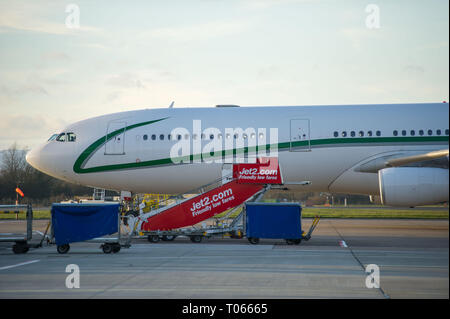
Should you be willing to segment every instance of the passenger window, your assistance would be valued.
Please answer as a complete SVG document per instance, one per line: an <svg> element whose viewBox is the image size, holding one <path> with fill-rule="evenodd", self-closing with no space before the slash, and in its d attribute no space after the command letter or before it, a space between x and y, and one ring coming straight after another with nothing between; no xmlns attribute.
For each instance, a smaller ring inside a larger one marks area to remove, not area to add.
<svg viewBox="0 0 450 319"><path fill-rule="evenodd" d="M159 138L161 139L159 140L164 140L164 134L160 134Z"/></svg>
<svg viewBox="0 0 450 319"><path fill-rule="evenodd" d="M364 132L362 131L359 132L359 137L363 137L364 136Z"/></svg>
<svg viewBox="0 0 450 319"><path fill-rule="evenodd" d="M152 140L156 140L156 136L154 133L151 137Z"/></svg>
<svg viewBox="0 0 450 319"><path fill-rule="evenodd" d="M449 135L449 129L446 129L445 131L445 135Z"/></svg>
<svg viewBox="0 0 450 319"><path fill-rule="evenodd" d="M436 132L437 135L441 135L441 131L439 128Z"/></svg>
<svg viewBox="0 0 450 319"><path fill-rule="evenodd" d="M351 131L351 137L355 137L355 135L356 135L354 131Z"/></svg>
<svg viewBox="0 0 450 319"><path fill-rule="evenodd" d="M177 135L177 140L181 140L182 139L182 135Z"/></svg>
<svg viewBox="0 0 450 319"><path fill-rule="evenodd" d="M210 140L213 140L214 139L214 135L212 133L210 136Z"/></svg>
<svg viewBox="0 0 450 319"><path fill-rule="evenodd" d="M372 135L372 131L368 131L367 134L370 138Z"/></svg>
<svg viewBox="0 0 450 319"><path fill-rule="evenodd" d="M146 134L143 135L143 140L147 140L148 139L148 135Z"/></svg>
<svg viewBox="0 0 450 319"><path fill-rule="evenodd" d="M379 136L377 137L381 136L381 131L376 131L376 136Z"/></svg>
<svg viewBox="0 0 450 319"><path fill-rule="evenodd" d="M345 131L343 131L342 134L343 137L346 137L347 136L347 132Z"/></svg>
<svg viewBox="0 0 450 319"><path fill-rule="evenodd" d="M394 130L393 133L394 136L398 136L398 131L396 130Z"/></svg>
<svg viewBox="0 0 450 319"><path fill-rule="evenodd" d="M411 130L410 133L411 136L415 136L415 131L413 130Z"/></svg>
<svg viewBox="0 0 450 319"><path fill-rule="evenodd" d="M61 133L61 135L60 133L56 139L56 141L63 142L67 141L66 140L66 135L65 133Z"/></svg>
<svg viewBox="0 0 450 319"><path fill-rule="evenodd" d="M338 135L339 135L337 131L336 131L333 133L334 137L338 137Z"/></svg>
<svg viewBox="0 0 450 319"><path fill-rule="evenodd" d="M402 130L402 136L406 136L407 135L407 131L406 130Z"/></svg>
<svg viewBox="0 0 450 319"><path fill-rule="evenodd" d="M424 131L423 130L419 130L419 135L422 136L424 135Z"/></svg>
<svg viewBox="0 0 450 319"><path fill-rule="evenodd" d="M170 140L171 140L172 137L169 133L167 137L169 141Z"/></svg>
<svg viewBox="0 0 450 319"><path fill-rule="evenodd" d="M189 134L185 134L185 140L188 140L190 136Z"/></svg>
<svg viewBox="0 0 450 319"><path fill-rule="evenodd" d="M434 132L430 129L430 131L429 129L427 133L429 134L427 135L432 135L433 133Z"/></svg>

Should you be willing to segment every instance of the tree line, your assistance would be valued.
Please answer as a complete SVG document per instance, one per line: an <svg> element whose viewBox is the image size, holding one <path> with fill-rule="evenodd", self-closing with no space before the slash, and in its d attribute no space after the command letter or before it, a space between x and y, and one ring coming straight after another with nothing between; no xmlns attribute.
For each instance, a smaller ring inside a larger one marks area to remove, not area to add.
<svg viewBox="0 0 450 319"><path fill-rule="evenodd" d="M15 142L11 147L1 152L0 173L0 204L14 204L16 199L16 187L19 187L23 192L25 196L22 198L19 194L19 203L30 203L48 206L53 202L69 199L75 196L92 196L92 188L80 186L62 181L45 174L35 169L26 162L25 157L28 149L19 149Z"/></svg>

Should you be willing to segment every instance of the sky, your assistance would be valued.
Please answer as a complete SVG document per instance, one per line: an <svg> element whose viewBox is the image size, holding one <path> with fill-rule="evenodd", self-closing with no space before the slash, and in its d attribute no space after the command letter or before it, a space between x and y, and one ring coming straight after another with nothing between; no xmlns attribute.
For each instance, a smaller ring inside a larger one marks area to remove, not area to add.
<svg viewBox="0 0 450 319"><path fill-rule="evenodd" d="M209 107L219 104L235 104L243 106L405 103L449 101L449 0L443 0L204 0L90 1L74 0L66 1L0 0L0 150L8 148L15 142L22 148L30 148L44 141L69 123L103 114L137 109L168 107L173 100L176 107Z"/></svg>

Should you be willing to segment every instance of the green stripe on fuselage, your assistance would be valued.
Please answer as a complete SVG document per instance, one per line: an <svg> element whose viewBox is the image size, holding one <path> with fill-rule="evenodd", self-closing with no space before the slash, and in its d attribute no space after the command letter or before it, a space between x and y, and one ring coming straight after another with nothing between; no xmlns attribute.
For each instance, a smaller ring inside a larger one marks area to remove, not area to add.
<svg viewBox="0 0 450 319"><path fill-rule="evenodd" d="M107 142L116 136L126 131L139 127L151 124L167 119L168 117L161 119L150 121L140 123L128 126L114 131L102 137L97 140L84 150L75 162L72 170L76 173L88 173L94 171L86 171L91 169L87 169L82 168L86 163L91 156L101 147ZM127 165L126 163L122 165ZM104 171L103 169L99 171ZM97 168L92 168L93 169Z"/></svg>
<svg viewBox="0 0 450 319"><path fill-rule="evenodd" d="M105 135L86 149L77 160L74 165L74 172L80 174L139 168L167 165L174 165L177 163L190 163L208 160L212 160L233 155L251 154L261 150L270 150L271 147L280 150L299 149L311 147L311 148L332 146L333 147L339 146L346 147L354 145L361 146L381 144L384 145L394 145L400 143L417 144L438 142L443 143L448 142L448 136L429 136L425 137L421 136L407 137L377 137L339 138L319 139L307 141L285 142L270 145L270 144L259 146L246 147L230 150L224 150L213 153L204 153L175 158L174 159L168 158L138 162L107 165L88 168L82 168L90 157L107 141ZM164 119L141 123L126 127L126 130L164 120ZM115 132L121 133L124 129L120 129L108 135L108 140L113 137Z"/></svg>

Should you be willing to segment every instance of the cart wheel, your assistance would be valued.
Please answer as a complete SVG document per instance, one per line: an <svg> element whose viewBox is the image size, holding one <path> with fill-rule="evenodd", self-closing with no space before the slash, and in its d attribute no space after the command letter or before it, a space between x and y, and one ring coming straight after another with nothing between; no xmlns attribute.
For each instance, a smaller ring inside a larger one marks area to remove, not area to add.
<svg viewBox="0 0 450 319"><path fill-rule="evenodd" d="M252 237L248 238L248 241L252 244L258 244L259 242L259 238L255 238Z"/></svg>
<svg viewBox="0 0 450 319"><path fill-rule="evenodd" d="M242 232L238 231L236 232L234 231L230 233L230 237L234 239L239 239L243 238L243 236Z"/></svg>
<svg viewBox="0 0 450 319"><path fill-rule="evenodd" d="M57 248L58 253L63 254L67 253L70 249L70 245L69 244L65 244L63 245L58 245Z"/></svg>
<svg viewBox="0 0 450 319"><path fill-rule="evenodd" d="M115 244L112 248L112 252L114 253L118 253L120 251L121 247L121 245L119 244Z"/></svg>
<svg viewBox="0 0 450 319"><path fill-rule="evenodd" d="M13 252L16 254L20 254L28 252L29 248L27 245L28 244L16 243L17 244L13 245Z"/></svg>
<svg viewBox="0 0 450 319"><path fill-rule="evenodd" d="M301 239L286 239L286 243L289 245L299 245L301 243Z"/></svg>
<svg viewBox="0 0 450 319"><path fill-rule="evenodd" d="M113 250L113 245L105 243L105 244L102 245L102 249L105 254L108 254L112 252Z"/></svg>
<svg viewBox="0 0 450 319"><path fill-rule="evenodd" d="M163 237L162 235L162 240L165 241L172 241L178 236L174 235L164 235Z"/></svg>
<svg viewBox="0 0 450 319"><path fill-rule="evenodd" d="M159 241L160 239L158 235L149 235L148 237L148 241L154 243L160 242Z"/></svg>
<svg viewBox="0 0 450 319"><path fill-rule="evenodd" d="M202 240L202 236L200 235L192 235L194 236L190 236L190 240L194 243L200 243Z"/></svg>

